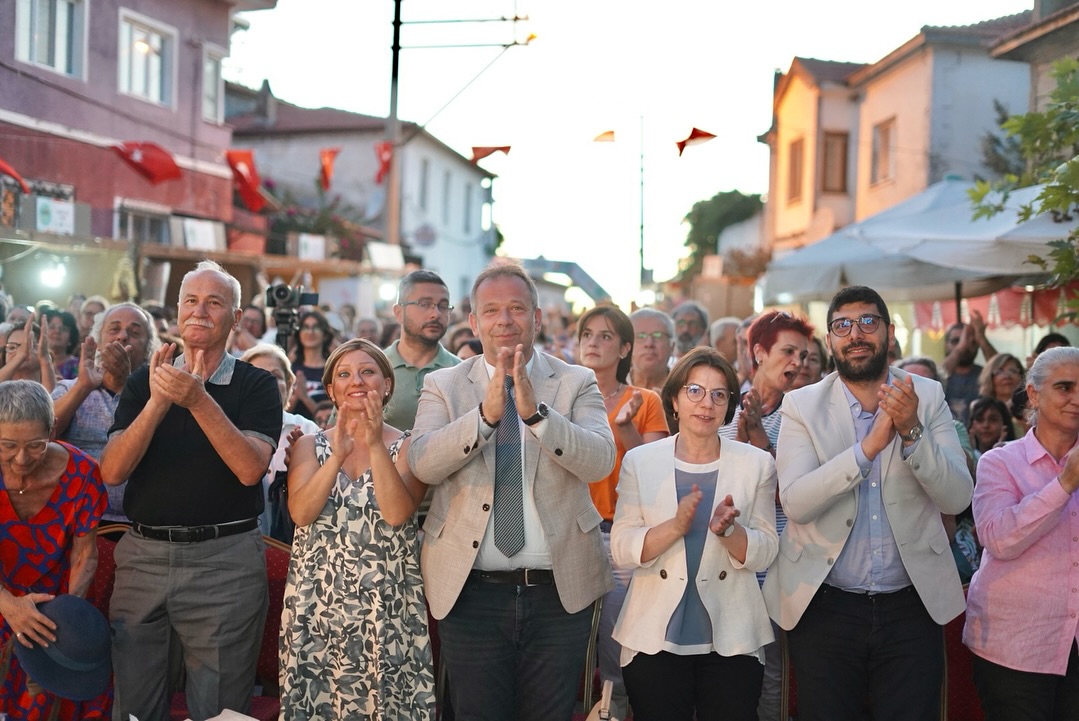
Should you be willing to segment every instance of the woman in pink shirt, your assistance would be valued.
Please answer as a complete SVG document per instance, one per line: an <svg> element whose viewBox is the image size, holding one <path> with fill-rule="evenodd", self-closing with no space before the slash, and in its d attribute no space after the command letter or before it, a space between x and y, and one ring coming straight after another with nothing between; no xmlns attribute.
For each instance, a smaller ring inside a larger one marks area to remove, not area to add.
<svg viewBox="0 0 1079 721"><path fill-rule="evenodd" d="M1079 453L1073 453L1079 434L1079 348L1053 348L1039 356L1029 373L1027 387L1032 415L1030 431L1021 439L984 453L980 461L972 506L979 539L984 548L981 564L969 585L967 616L963 641L974 652L974 678L987 721L1079 720L1079 653L1076 642L1079 631L1079 496Z"/></svg>

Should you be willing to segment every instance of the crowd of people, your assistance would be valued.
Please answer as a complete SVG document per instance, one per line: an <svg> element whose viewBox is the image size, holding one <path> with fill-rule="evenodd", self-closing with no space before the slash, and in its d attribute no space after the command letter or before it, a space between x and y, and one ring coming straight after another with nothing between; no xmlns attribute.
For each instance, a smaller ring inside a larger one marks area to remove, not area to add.
<svg viewBox="0 0 1079 721"><path fill-rule="evenodd" d="M1079 719L1079 500L1079 457L1079 354L1062 334L1048 333L1025 361L994 349L980 314L947 330L945 359L899 356L888 305L872 288L849 286L832 299L822 328L784 310L713 320L698 302L632 312L601 304L574 320L541 310L535 284L521 266L501 261L482 271L457 309L438 274L418 269L401 279L392 319L356 317L355 309L301 308L290 331L279 332L262 306L243 303L240 283L218 264L204 260L182 279L175 309L75 296L67 307L0 305L0 711L15 719L168 718L172 692L183 689L194 720L249 708L268 603L264 535L292 545L279 651L282 719L434 719L440 682L443 719L568 719L573 712L597 605L599 676L612 683L611 713L644 721L781 719L783 647L797 673L800 720L938 719L945 664L941 627L965 612L964 642L974 654L974 679L987 719ZM88 662L58 650L95 628L55 601L88 596L97 564L96 529L104 520L129 526L115 548L116 574L104 646Z"/></svg>

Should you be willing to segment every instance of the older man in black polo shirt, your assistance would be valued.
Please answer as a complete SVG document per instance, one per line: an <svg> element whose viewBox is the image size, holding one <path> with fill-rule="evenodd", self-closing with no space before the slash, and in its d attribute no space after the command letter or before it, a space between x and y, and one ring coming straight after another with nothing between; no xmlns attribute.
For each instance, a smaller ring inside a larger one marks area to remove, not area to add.
<svg viewBox="0 0 1079 721"><path fill-rule="evenodd" d="M124 509L134 526L116 548L117 578L111 602L117 717L153 721L169 719L168 661L172 639L178 639L187 672L187 700L192 719L206 719L226 709L247 710L267 606L266 574L262 541L256 524L262 498L260 484L281 430L281 398L272 375L236 359L225 352L228 336L241 317L239 283L215 263L205 260L183 278L179 295L179 323L186 353L173 360L175 347L168 343L152 356L149 367L132 373L120 398L109 440L101 459L102 477L112 486L129 478Z"/></svg>

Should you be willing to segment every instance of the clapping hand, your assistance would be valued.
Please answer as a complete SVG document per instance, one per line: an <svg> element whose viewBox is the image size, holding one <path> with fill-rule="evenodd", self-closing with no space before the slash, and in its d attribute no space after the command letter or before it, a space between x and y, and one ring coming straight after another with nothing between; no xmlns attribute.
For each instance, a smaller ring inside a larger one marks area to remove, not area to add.
<svg viewBox="0 0 1079 721"><path fill-rule="evenodd" d="M735 523L735 519L740 516L740 512L734 505L732 496L728 494L716 507L709 523L709 527L712 532L722 537L728 529Z"/></svg>
<svg viewBox="0 0 1079 721"><path fill-rule="evenodd" d="M682 498L679 502L677 511L673 520L675 529L678 531L679 535L684 536L690 529L698 505L703 498L703 494L697 484L693 484L691 492Z"/></svg>
<svg viewBox="0 0 1079 721"><path fill-rule="evenodd" d="M632 422L641 407L643 403L643 397L640 390L634 389L628 401L620 408L615 420L615 425L627 425Z"/></svg>
<svg viewBox="0 0 1079 721"><path fill-rule="evenodd" d="M101 386L104 378L104 369L96 364L97 343L92 336L88 336L82 343L78 369L77 382L81 382L88 388L95 389Z"/></svg>

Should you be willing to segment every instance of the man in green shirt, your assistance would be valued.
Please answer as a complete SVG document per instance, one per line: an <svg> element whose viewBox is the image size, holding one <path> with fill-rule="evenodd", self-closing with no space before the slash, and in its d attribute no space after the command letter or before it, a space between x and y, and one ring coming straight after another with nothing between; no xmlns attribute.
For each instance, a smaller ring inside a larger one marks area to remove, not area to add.
<svg viewBox="0 0 1079 721"><path fill-rule="evenodd" d="M394 370L395 386L393 397L385 409L384 417L387 424L402 430L411 429L414 424L418 401L426 375L436 369L455 366L462 361L442 346L440 341L446 332L453 307L449 302L449 290L440 276L430 270L416 270L407 275L400 281L397 304L392 308L395 318L401 326L401 337L387 348L385 352Z"/></svg>

